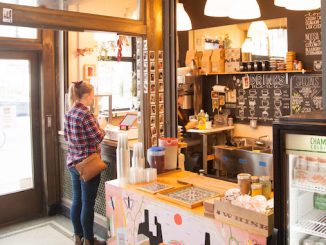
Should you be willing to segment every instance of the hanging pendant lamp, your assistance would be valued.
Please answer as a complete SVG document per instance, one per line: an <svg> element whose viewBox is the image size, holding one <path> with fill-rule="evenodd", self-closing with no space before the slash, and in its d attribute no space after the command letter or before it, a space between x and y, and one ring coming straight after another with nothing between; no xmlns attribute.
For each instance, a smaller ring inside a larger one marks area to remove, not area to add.
<svg viewBox="0 0 326 245"><path fill-rule="evenodd" d="M247 53L251 53L253 50L253 46L252 42L250 38L246 38L244 43L242 44L241 48L241 52Z"/></svg>
<svg viewBox="0 0 326 245"><path fill-rule="evenodd" d="M177 31L182 31L191 30L192 28L192 24L189 16L186 12L182 3L177 3L177 12L176 10L177 18Z"/></svg>
<svg viewBox="0 0 326 245"><path fill-rule="evenodd" d="M321 6L321 0L284 0L285 2L285 8L289 10L306 11L310 10L319 9Z"/></svg>
<svg viewBox="0 0 326 245"><path fill-rule="evenodd" d="M252 19L259 18L261 15L259 6L256 0L232 0L232 9L230 12L229 17L233 19Z"/></svg>
<svg viewBox="0 0 326 245"><path fill-rule="evenodd" d="M220 0L207 0L204 11L204 15L214 17L226 17L229 15L231 6L230 3L230 1Z"/></svg>
<svg viewBox="0 0 326 245"><path fill-rule="evenodd" d="M247 36L250 37L267 37L268 35L268 28L265 22L263 21L254 21L256 22L252 22L249 27Z"/></svg>
<svg viewBox="0 0 326 245"><path fill-rule="evenodd" d="M275 5L279 7L285 7L285 4L286 0L274 0L274 5Z"/></svg>

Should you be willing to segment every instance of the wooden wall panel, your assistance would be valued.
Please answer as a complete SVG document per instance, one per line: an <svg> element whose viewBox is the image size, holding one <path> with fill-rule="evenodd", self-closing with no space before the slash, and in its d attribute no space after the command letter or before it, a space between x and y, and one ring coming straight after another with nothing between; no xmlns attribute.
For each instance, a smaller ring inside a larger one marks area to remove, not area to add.
<svg viewBox="0 0 326 245"><path fill-rule="evenodd" d="M0 9L7 8L13 9L13 24L1 23L7 25L12 25L30 27L43 28L61 30L83 31L88 30L118 32L126 34L142 35L146 34L146 27L143 23L143 21L132 20L120 18L108 17L82 13L48 9L44 8L17 5L0 3ZM3 11L0 11L0 18L2 19Z"/></svg>
<svg viewBox="0 0 326 245"><path fill-rule="evenodd" d="M60 204L60 171L58 155L58 148L57 135L58 129L56 123L56 106L58 103L56 96L57 87L56 86L55 65L54 30L43 30L43 37L42 67L41 74L42 72L41 87L41 103L42 107L41 112L42 116L43 154L43 171L45 187L45 197L48 208L56 204Z"/></svg>

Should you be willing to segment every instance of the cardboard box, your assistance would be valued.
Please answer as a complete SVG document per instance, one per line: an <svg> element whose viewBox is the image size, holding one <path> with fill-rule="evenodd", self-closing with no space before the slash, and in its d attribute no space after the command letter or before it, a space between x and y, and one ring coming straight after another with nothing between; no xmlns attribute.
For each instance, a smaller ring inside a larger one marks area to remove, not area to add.
<svg viewBox="0 0 326 245"><path fill-rule="evenodd" d="M201 72L204 73L211 73L212 71L212 64L211 62L212 50L205 50L204 52L203 50L203 55L201 61Z"/></svg>
<svg viewBox="0 0 326 245"><path fill-rule="evenodd" d="M225 72L225 50L221 48L219 49L214 49L211 57L212 68L212 72L223 73Z"/></svg>
<svg viewBox="0 0 326 245"><path fill-rule="evenodd" d="M195 55L195 59L198 70L199 68L200 70L202 65L201 62L203 54L203 52L201 51L196 51Z"/></svg>
<svg viewBox="0 0 326 245"><path fill-rule="evenodd" d="M195 53L196 55L196 51L192 50L187 50L186 55L185 64L187 67L191 67L192 65L192 60L196 60Z"/></svg>
<svg viewBox="0 0 326 245"><path fill-rule="evenodd" d="M221 222L229 224L240 228L249 232L254 233L266 237L270 236L272 233L274 225L274 213L270 212L268 215L257 212L232 205L230 201L220 200L215 200L214 205L214 215L215 219Z"/></svg>
<svg viewBox="0 0 326 245"><path fill-rule="evenodd" d="M225 72L237 72L240 70L241 54L241 49L239 48L235 48L233 49L226 49L225 52Z"/></svg>

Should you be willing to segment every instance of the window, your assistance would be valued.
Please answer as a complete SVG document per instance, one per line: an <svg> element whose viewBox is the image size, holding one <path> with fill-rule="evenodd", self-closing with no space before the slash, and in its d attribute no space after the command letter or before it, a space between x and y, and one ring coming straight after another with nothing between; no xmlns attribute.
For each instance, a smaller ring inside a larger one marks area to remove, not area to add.
<svg viewBox="0 0 326 245"><path fill-rule="evenodd" d="M287 48L287 29L280 28L278 29L269 29L268 32L268 38L264 37L256 37L252 38L253 54L254 55L264 56L277 57L284 57L286 56Z"/></svg>
<svg viewBox="0 0 326 245"><path fill-rule="evenodd" d="M135 57L134 38L126 36L120 36L110 33L102 33L105 35L101 35L98 33L94 33L94 38L97 42L97 70L96 75L90 81L95 85L98 94L112 94L112 107L113 111L132 110L137 100L135 96L133 83L134 84L136 80L135 63ZM108 103L108 97L101 97L99 103L102 104L101 108L105 108ZM117 57L118 51L118 39L121 43L121 60L118 61Z"/></svg>
<svg viewBox="0 0 326 245"><path fill-rule="evenodd" d="M103 94L107 93L112 94L112 106L113 110L129 110L133 108L133 104L135 101L132 91L132 87L134 76L133 66L133 62L123 61L118 62L116 61L98 61L97 66L97 76L95 77L96 81L91 81L97 83L97 90L98 94ZM107 98L103 97L101 101L103 105L108 105Z"/></svg>
<svg viewBox="0 0 326 245"><path fill-rule="evenodd" d="M35 28L22 27L12 26L0 25L0 37L15 38L16 38L37 39L37 29Z"/></svg>
<svg viewBox="0 0 326 245"><path fill-rule="evenodd" d="M143 4L141 0L133 0L121 1L117 4L116 0L0 0L0 2L21 5L38 7L41 6L51 9L66 10L76 12L93 14L107 16L124 18L128 19L139 20L141 16L140 17L141 8L142 4Z"/></svg>

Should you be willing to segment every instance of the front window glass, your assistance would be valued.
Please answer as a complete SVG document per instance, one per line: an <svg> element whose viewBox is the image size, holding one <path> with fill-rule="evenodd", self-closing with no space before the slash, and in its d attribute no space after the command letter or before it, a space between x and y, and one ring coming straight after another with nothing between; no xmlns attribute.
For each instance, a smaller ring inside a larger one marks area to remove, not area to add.
<svg viewBox="0 0 326 245"><path fill-rule="evenodd" d="M95 93L98 97L99 110L106 112L109 108L109 99L108 95L112 95L112 107L113 111L129 111L135 109L137 101L136 92L136 58L135 37L120 35L116 33L100 32L69 32L68 36L69 48L69 82L84 80L93 84L95 89Z"/></svg>
<svg viewBox="0 0 326 245"><path fill-rule="evenodd" d="M123 18L138 20L140 19L140 12L141 0L125 0L121 1L111 0L50 0L52 1L46 0L0 0L0 2L5 3L15 4L29 6L41 7L45 7L51 9L64 10L76 12L93 14L100 15Z"/></svg>

